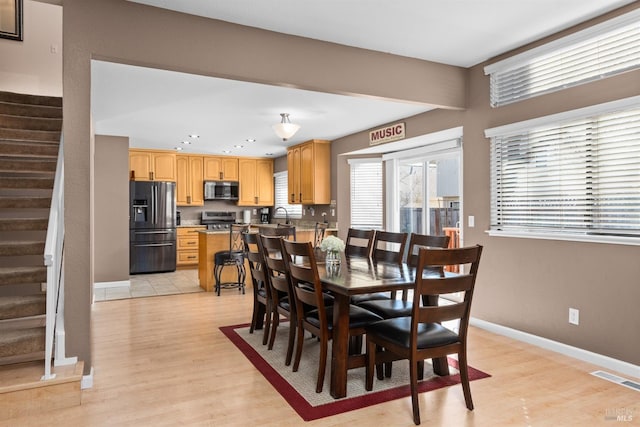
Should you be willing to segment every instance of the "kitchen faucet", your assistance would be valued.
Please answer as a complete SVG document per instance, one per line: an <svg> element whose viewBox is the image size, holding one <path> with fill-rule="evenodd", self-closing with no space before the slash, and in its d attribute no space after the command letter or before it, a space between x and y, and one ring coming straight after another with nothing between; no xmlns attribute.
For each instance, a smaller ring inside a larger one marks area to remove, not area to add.
<svg viewBox="0 0 640 427"><path fill-rule="evenodd" d="M285 207L280 206L278 207L276 207L274 211L274 214L279 210L281 209L284 210L285 214L285 224L290 224L290 220L289 217L288 212Z"/></svg>

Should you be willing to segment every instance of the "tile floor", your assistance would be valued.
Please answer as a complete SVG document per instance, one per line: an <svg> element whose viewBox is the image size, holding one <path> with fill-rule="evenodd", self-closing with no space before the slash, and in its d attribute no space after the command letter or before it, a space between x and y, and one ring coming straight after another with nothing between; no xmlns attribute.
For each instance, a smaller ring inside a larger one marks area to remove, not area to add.
<svg viewBox="0 0 640 427"><path fill-rule="evenodd" d="M102 301L153 296L186 293L201 292L205 291L199 286L197 269L186 269L168 273L139 274L130 276L131 287L114 287L98 289L94 290L94 298L95 302Z"/></svg>

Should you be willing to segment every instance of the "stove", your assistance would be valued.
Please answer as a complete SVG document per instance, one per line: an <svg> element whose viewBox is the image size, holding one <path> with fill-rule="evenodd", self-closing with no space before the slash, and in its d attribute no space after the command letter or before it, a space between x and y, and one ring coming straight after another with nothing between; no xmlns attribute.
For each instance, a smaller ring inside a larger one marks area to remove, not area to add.
<svg viewBox="0 0 640 427"><path fill-rule="evenodd" d="M229 230L231 225L232 224L236 223L236 212L205 211L203 211L201 215L201 224L207 226L207 230L220 230L222 231Z"/></svg>

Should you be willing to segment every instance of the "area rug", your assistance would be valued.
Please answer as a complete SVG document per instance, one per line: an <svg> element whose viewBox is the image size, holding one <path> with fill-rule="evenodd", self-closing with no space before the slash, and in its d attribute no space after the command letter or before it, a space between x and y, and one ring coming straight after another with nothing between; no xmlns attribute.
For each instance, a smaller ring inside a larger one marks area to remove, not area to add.
<svg viewBox="0 0 640 427"><path fill-rule="evenodd" d="M387 401L410 396L408 361L397 361L393 363L393 376L380 381L374 377L374 389L368 393L364 388L365 368L349 369L347 385L347 398L335 399L329 394L330 370L329 361L326 371L324 387L322 393L315 393L319 350L319 342L306 333L300 366L298 372L292 372L291 366L284 366L288 333L288 322L279 326L273 349L269 351L266 346L262 346L263 332L257 331L253 334L249 334L249 328L246 324L221 327L220 329L254 365L300 416L305 422L357 409ZM448 358L451 375L441 377L434 374L431 365L426 362L424 379L419 384L419 392L426 392L461 383L456 359ZM469 366L470 381L485 378L491 376ZM331 351L329 346L329 360Z"/></svg>

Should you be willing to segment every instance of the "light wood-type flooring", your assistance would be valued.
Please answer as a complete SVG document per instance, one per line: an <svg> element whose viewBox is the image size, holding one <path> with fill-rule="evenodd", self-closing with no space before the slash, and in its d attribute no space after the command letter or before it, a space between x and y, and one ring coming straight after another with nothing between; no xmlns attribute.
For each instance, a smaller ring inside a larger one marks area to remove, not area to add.
<svg viewBox="0 0 640 427"><path fill-rule="evenodd" d="M364 426L413 426L410 397L306 423L298 416L254 367L218 329L222 326L249 322L252 302L251 288L245 296L234 290L226 290L219 298L211 293L198 293L96 302L92 308L94 386L82 391L82 406L5 422L2 426ZM461 387L456 386L420 394L422 424L430 426L593 426L640 425L640 392L589 375L599 367L475 328L470 329L469 364L493 376L470 383L476 410L466 410ZM618 410L632 414L632 421L622 422L606 419Z"/></svg>

